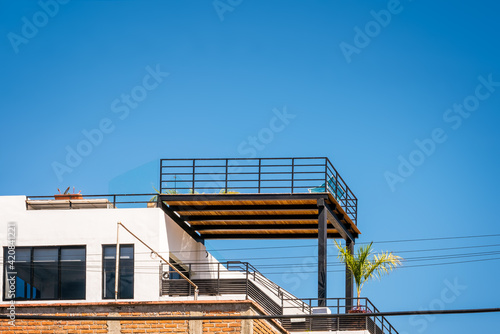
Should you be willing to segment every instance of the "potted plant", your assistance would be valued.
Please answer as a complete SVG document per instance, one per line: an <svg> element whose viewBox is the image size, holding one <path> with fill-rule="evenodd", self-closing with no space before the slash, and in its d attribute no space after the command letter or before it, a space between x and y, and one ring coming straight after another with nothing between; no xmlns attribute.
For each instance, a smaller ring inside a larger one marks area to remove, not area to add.
<svg viewBox="0 0 500 334"><path fill-rule="evenodd" d="M360 296L361 290L364 284L371 279L375 278L379 278L385 274L387 274L401 264L404 259L402 257L395 255L391 252L384 252L373 254L372 245L373 242L368 245L359 248L356 254L352 254L347 248L342 246L335 241L335 244L339 251L338 257L340 261L344 263L351 272L356 284L357 294L357 306L347 312L351 313L367 313L369 311L360 306Z"/></svg>
<svg viewBox="0 0 500 334"><path fill-rule="evenodd" d="M69 192L70 188L69 186L64 192L65 193L61 193L60 189L58 187L57 189L59 193L60 194L55 194L54 197L57 200L65 200L82 199L83 197L81 193L81 189L78 193L75 193L75 187L73 187L73 193L71 193Z"/></svg>
<svg viewBox="0 0 500 334"><path fill-rule="evenodd" d="M226 191L225 189L221 189L219 193L220 194L239 194L239 192L238 191L234 191L228 190Z"/></svg>
<svg viewBox="0 0 500 334"><path fill-rule="evenodd" d="M162 192L158 191L153 185L153 188L157 194L151 197L147 204L147 207L150 208L155 208L157 207L158 195L174 194L178 194L178 192L177 191L172 189L166 190L166 192Z"/></svg>

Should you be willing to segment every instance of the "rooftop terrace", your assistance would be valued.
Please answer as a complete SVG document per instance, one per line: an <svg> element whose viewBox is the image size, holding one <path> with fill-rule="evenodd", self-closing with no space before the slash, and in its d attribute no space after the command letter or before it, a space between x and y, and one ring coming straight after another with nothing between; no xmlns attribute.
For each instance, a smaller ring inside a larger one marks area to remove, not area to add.
<svg viewBox="0 0 500 334"><path fill-rule="evenodd" d="M357 198L327 157L296 157L292 158L216 159L160 159L159 194L72 195L54 200L46 196L28 196L26 209L54 209L115 208L151 206L160 208L193 238L201 242L207 239L296 239L311 238L318 239L318 306L326 305L327 238L343 238L351 249L360 232L357 226ZM346 270L346 307L349 308L353 298L353 284L350 272Z"/></svg>

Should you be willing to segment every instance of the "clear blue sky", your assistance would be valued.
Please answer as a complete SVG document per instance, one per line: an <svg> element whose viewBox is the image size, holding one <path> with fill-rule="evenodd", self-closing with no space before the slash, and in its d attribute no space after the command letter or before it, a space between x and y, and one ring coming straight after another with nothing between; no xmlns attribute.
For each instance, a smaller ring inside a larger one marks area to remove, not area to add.
<svg viewBox="0 0 500 334"><path fill-rule="evenodd" d="M74 186L83 193L152 192L151 183L157 184L157 159L179 157L231 157L328 156L359 198L360 242L500 234L498 215L499 161L500 53L500 6L495 1L439 3L432 1L258 1L220 0L215 8L212 1L61 1L56 7L53 1L1 1L0 6L0 105L2 118L0 136L0 195L51 195L59 188ZM481 260L498 258L500 236L375 244L377 249L392 250L407 258L434 256L431 260L412 261L380 282L368 283L363 292L383 311L403 310L499 307L500 290L495 283L500 273L499 260ZM315 247L215 252L222 258L248 259L275 281L303 298L316 296L315 274L298 267L265 267L293 263L289 256L314 259ZM390 319L400 333L491 332L497 329L498 314ZM314 245L314 241L215 241L207 243L212 249L299 245ZM285 127L259 142L253 153L248 137L262 135L274 117L273 108L291 115ZM335 271L329 275L329 297L342 296L343 274ZM463 261L459 264L415 267L410 265ZM68 151L79 150L84 156L67 160ZM337 264L333 250L328 263ZM85 133L94 135L89 147ZM454 258L434 258L440 255L458 255ZM462 256L468 253L482 253L471 257ZM470 247L438 251L434 249Z"/></svg>

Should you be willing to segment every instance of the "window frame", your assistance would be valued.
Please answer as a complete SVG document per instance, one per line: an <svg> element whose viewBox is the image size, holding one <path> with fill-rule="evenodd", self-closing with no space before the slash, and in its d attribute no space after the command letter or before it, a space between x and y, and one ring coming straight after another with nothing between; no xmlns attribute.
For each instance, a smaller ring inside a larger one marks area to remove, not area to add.
<svg viewBox="0 0 500 334"><path fill-rule="evenodd" d="M42 246L16 246L16 251L20 249L25 249L29 250L29 282L26 282L32 290L35 273L34 272L35 265L34 262L34 253L35 249L57 249L57 296L54 298L33 298L33 294L31 290L28 294L27 290L25 295L30 297L22 297L6 298L6 283L5 281L7 272L7 267L8 263L5 255L8 254L8 246L4 246L2 255L3 261L3 268L2 272L3 276L2 293L2 301L42 301L65 300L86 300L87 294L87 249L86 245L60 245L56 246L52 245L46 245ZM84 280L83 289L83 298L62 299L61 264L61 248L69 249L83 249L84 253L84 271L83 276Z"/></svg>
<svg viewBox="0 0 500 334"><path fill-rule="evenodd" d="M101 300L114 300L114 284L113 287L113 297L105 297L106 284L105 279L105 271L104 265L106 260L105 257L105 247L115 247L115 255L113 260L116 264L116 244L102 244L102 254L101 285ZM120 259L122 252L122 247L131 247L133 256L132 261L132 298L124 298L120 297L121 283L120 270L119 268L118 287L118 294L117 299L135 299L135 244L120 244ZM117 269L113 266L113 272ZM121 262L121 258L119 261ZM121 263L120 266L121 269Z"/></svg>

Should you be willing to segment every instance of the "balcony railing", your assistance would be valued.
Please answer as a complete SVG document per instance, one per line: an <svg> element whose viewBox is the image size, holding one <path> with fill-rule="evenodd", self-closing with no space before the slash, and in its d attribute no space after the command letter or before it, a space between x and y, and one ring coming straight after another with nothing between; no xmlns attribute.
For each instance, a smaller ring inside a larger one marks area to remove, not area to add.
<svg viewBox="0 0 500 334"><path fill-rule="evenodd" d="M222 263L186 263L181 265L183 269L179 269L185 275L189 277L199 287L199 295L210 295L215 296L231 294L236 294L245 295L245 299L251 299L255 301L270 314L282 314L283 310L283 300L287 300L287 307L302 311L309 312L308 305L261 274L257 269L247 262L233 261L229 261ZM161 290L161 295L178 296L193 296L194 292L191 286L185 280L177 279L169 279L166 273L170 272L166 264L162 264L160 268Z"/></svg>
<svg viewBox="0 0 500 334"><path fill-rule="evenodd" d="M334 331L357 330L367 330L371 333L376 334L382 334L386 333L393 334L398 334L397 330L394 328L384 316L354 316L346 318L336 317L321 319L304 319L298 322L284 321L283 326L291 330L296 331L300 330L309 331L325 330ZM380 312L368 298L363 297L359 298L325 298L326 306L332 314L342 314L356 312L369 313L378 313ZM314 314L314 311L318 304L319 298L306 298L301 300L308 306L309 314ZM284 312L287 308L287 298L284 301ZM350 306L357 305L359 300L360 308Z"/></svg>
<svg viewBox="0 0 500 334"><path fill-rule="evenodd" d="M56 195L48 196L27 196L26 203L27 210L50 209L82 209L105 208L109 209L116 208L144 208L148 206L156 206L156 194L152 193L147 194L100 194L96 195L86 194L68 194L66 198L62 198Z"/></svg>
<svg viewBox="0 0 500 334"><path fill-rule="evenodd" d="M357 198L327 157L298 157L296 158L276 158L190 159L160 159L160 191L165 194L183 194L218 193L222 194L239 193L249 194L254 193L325 193L329 191L355 224L357 220Z"/></svg>
<svg viewBox="0 0 500 334"><path fill-rule="evenodd" d="M219 296L228 294L235 295L244 295L246 299L251 299L260 305L269 315L308 314L316 314L319 298L299 299L267 278L248 262L229 261L224 263L183 263L181 271L191 279L199 288L199 295ZM377 316L355 316L343 317L334 317L323 319L300 318L280 320L284 328L291 331L368 330L371 334L398 333L385 317ZM165 274L169 272L165 264L160 267L160 276L161 296L191 296L195 293L189 283L181 279L171 279ZM326 306L332 314L344 314L352 310L346 298L326 298ZM359 298L362 311L366 313L376 313L380 311L367 298ZM351 305L357 305L358 298L351 298Z"/></svg>

